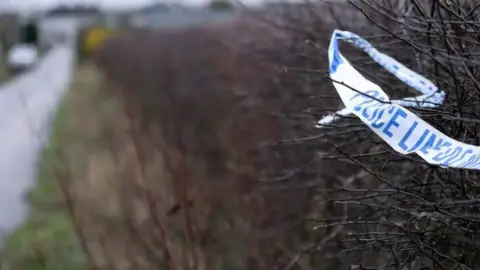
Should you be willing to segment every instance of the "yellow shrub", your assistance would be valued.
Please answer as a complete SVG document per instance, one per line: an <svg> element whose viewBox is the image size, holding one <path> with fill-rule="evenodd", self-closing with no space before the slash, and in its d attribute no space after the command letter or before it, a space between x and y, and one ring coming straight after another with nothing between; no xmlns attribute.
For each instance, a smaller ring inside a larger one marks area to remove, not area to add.
<svg viewBox="0 0 480 270"><path fill-rule="evenodd" d="M92 27L85 32L85 35L83 41L83 51L87 54L85 55L89 55L95 51L106 39L115 34L115 32L116 31L105 28L99 27Z"/></svg>

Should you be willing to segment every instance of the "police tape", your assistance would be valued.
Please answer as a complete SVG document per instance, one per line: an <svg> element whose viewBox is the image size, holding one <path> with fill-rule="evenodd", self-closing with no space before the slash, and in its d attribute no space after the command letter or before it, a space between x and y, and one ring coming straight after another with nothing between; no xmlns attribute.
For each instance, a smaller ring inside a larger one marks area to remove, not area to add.
<svg viewBox="0 0 480 270"><path fill-rule="evenodd" d="M440 106L445 98L445 93L437 88L431 81L412 71L394 59L378 51L369 43L357 35L351 32L335 30L332 36L328 51L329 62L330 66L329 71L333 84L346 107L333 114L327 116L318 121L317 126L322 127L330 124L337 119L339 115L345 116L352 113L361 119L369 128L386 142L396 151L402 154L416 153L429 163L449 168L480 169L480 147L463 143L450 138L405 108L410 107L434 108ZM423 94L415 97L410 97L399 100L390 100L387 94L377 85L363 77L348 61L340 52L338 46L338 40L343 40L350 43L366 52L371 58L399 79Z"/></svg>

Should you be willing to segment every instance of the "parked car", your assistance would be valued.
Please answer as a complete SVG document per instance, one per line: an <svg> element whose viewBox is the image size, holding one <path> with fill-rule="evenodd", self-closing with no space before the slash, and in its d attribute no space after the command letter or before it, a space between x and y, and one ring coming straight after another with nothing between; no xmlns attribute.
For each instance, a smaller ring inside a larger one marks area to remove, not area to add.
<svg viewBox="0 0 480 270"><path fill-rule="evenodd" d="M18 44L14 44L8 52L7 61L7 65L13 74L18 74L16 73L22 72L31 68L37 62L39 57L37 47L34 45L23 43Z"/></svg>

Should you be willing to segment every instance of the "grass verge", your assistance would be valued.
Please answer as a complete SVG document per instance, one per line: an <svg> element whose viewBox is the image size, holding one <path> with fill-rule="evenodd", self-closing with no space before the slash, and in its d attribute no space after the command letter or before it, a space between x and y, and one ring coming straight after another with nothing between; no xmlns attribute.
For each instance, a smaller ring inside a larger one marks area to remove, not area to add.
<svg viewBox="0 0 480 270"><path fill-rule="evenodd" d="M42 269L56 270L65 269L73 270L87 268L86 258L72 222L72 210L65 202L65 194L60 187L65 185L69 189L74 180L83 178L78 173L89 169L85 167L92 149L104 149L101 142L99 131L101 116L112 111L111 103L102 101L98 102L98 97L101 87L101 78L98 72L92 64L86 63L80 65L77 69L70 89L57 113L53 124L50 142L43 151L39 167L39 178L37 184L28 194L28 199L31 205L31 213L27 221L7 240L2 255L2 269L27 269L31 270Z"/></svg>

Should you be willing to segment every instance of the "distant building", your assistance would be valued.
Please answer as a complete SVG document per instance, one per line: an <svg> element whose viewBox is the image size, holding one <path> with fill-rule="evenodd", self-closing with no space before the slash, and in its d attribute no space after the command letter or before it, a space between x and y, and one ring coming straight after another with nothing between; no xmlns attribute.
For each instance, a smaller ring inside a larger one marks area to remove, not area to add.
<svg viewBox="0 0 480 270"><path fill-rule="evenodd" d="M155 4L148 5L137 10L137 14L145 14L143 15L156 14L166 12L167 12L173 8L175 7L162 3L153 3Z"/></svg>
<svg viewBox="0 0 480 270"><path fill-rule="evenodd" d="M76 40L76 37L72 36L65 36L65 33L69 33L69 35L74 35L78 34L69 30L74 29L81 29L85 27L96 23L102 15L102 11L98 7L90 5L59 5L45 12L39 16L38 22L40 34L40 44L42 48L47 48L53 44L66 41L67 40Z"/></svg>
<svg viewBox="0 0 480 270"><path fill-rule="evenodd" d="M103 12L100 8L94 5L59 5L54 8L49 10L42 15L42 20L54 20L67 18L71 19L75 19L79 26L84 25L90 24L95 21L102 16Z"/></svg>
<svg viewBox="0 0 480 270"><path fill-rule="evenodd" d="M149 28L169 28L186 27L206 23L215 22L230 21L236 18L238 14L233 10L228 12L222 11L217 11L206 8L189 8L179 5L169 5L160 3L156 3L138 10L132 13L130 21L134 27Z"/></svg>
<svg viewBox="0 0 480 270"><path fill-rule="evenodd" d="M62 16L62 17L66 15L71 16L79 17L79 16L83 17L84 16L94 16L100 14L101 14L101 10L96 6L92 5L59 5L54 8L49 10L45 13L45 16L49 17Z"/></svg>

